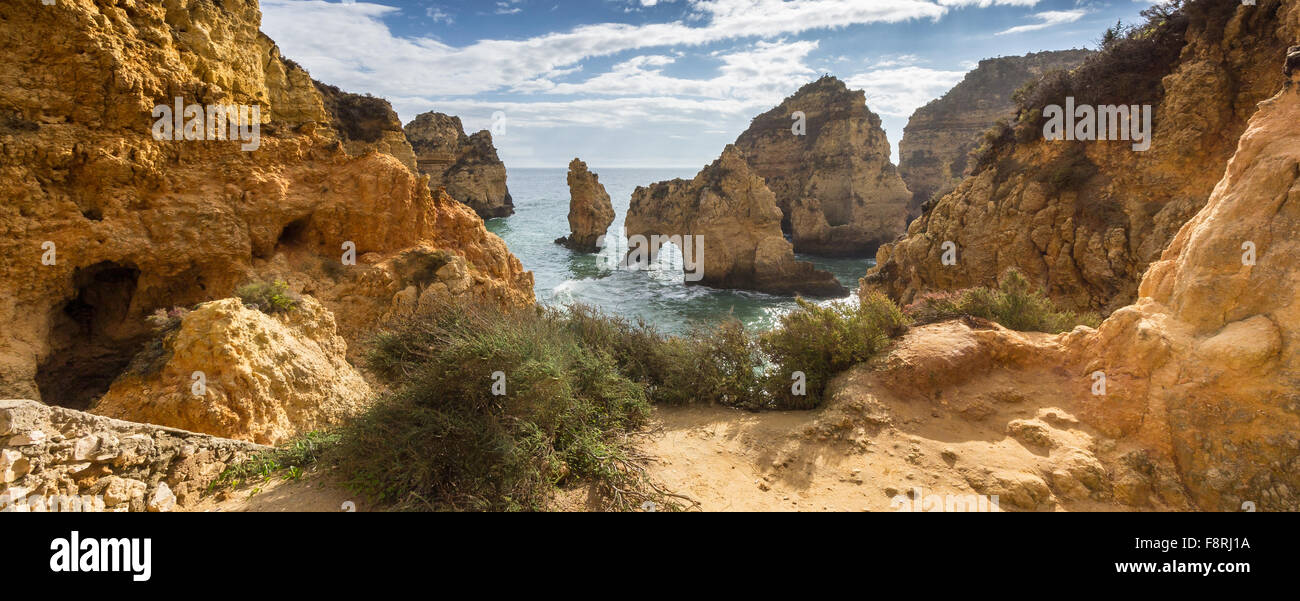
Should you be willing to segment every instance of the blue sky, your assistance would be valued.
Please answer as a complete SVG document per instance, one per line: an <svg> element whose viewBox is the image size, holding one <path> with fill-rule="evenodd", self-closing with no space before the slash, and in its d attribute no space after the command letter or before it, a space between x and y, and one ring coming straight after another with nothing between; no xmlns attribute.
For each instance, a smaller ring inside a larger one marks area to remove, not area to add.
<svg viewBox="0 0 1300 601"><path fill-rule="evenodd" d="M1094 46L1104 29L1118 20L1134 23L1147 0L262 0L263 30L280 44L283 54L305 66L315 78L350 91L388 98L405 123L428 109L460 116L471 132L491 126L494 113L505 113L505 131L495 142L507 167L564 167L575 155L594 167L700 167L712 161L757 116L806 83L828 72L867 92L867 105L881 116L894 148L912 111L949 90L982 58Z"/></svg>

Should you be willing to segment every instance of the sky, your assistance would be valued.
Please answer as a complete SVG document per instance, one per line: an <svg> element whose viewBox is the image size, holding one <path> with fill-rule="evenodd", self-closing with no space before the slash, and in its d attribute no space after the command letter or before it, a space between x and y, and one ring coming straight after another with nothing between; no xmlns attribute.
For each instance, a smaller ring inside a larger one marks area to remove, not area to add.
<svg viewBox="0 0 1300 601"><path fill-rule="evenodd" d="M306 67L315 79L349 91L387 98L405 124L424 111L436 111L461 116L468 133L494 127L494 141L507 168L563 168L576 156L599 168L704 167L747 127L751 118L775 106L807 82L829 73L866 92L868 107L881 116L897 163L897 145L911 112L952 88L980 59L1070 48L1095 48L1104 30L1118 20L1136 23L1148 0L262 0L263 30L280 45L283 55Z"/></svg>

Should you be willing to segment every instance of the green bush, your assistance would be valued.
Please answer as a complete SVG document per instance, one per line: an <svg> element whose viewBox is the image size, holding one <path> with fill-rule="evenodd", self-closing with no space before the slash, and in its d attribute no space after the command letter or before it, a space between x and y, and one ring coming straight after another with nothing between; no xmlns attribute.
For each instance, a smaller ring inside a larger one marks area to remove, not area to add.
<svg viewBox="0 0 1300 601"><path fill-rule="evenodd" d="M366 363L393 390L363 417L344 427L339 457L350 485L358 491L400 507L442 510L536 510L545 508L557 484L567 480L595 483L616 508L629 509L649 499L663 508L673 508L673 500L655 491L636 462L626 437L645 423L651 406L644 385L627 374L617 358L631 359L638 340L653 340L646 331L620 322L599 320L584 309L571 313L544 308L510 314L448 304L429 315L397 324L376 338ZM505 375L505 395L494 394L494 374Z"/></svg>
<svg viewBox="0 0 1300 601"><path fill-rule="evenodd" d="M1080 314L1060 308L1016 270L1010 270L996 290L983 287L972 288L960 292L924 295L904 311L918 325L933 323L968 316L981 318L996 322L1011 330L1056 333L1069 331L1079 325L1098 326L1100 317L1091 313Z"/></svg>
<svg viewBox="0 0 1300 601"><path fill-rule="evenodd" d="M247 284L238 288L235 293L245 306L273 315L277 313L284 313L296 309L302 298L289 289L287 284L283 281L267 282L260 281Z"/></svg>
<svg viewBox="0 0 1300 601"><path fill-rule="evenodd" d="M366 365L390 392L360 418L343 427L335 458L351 488L398 508L446 510L535 510L547 508L560 483L592 485L617 509L629 509L651 500L661 509L682 509L681 498L655 488L638 462L629 437L645 425L651 405L719 404L751 409L815 407L833 374L874 356L905 329L903 313L884 296L875 295L858 307L837 304L827 308L801 301L801 307L783 318L780 328L756 338L734 320L679 336L665 336L643 322L631 323L584 306L507 312L449 304L391 326L374 337L366 355ZM795 397L790 393L792 371L807 373L807 397ZM506 375L506 395L493 394L493 373Z"/></svg>
<svg viewBox="0 0 1300 601"><path fill-rule="evenodd" d="M897 306L883 294L872 292L855 307L839 301L822 307L799 298L800 309L782 317L779 327L759 336L759 346L774 363L766 382L773 406L785 409L808 409L820 405L825 388L834 375L852 366L869 360L885 349L893 338L901 335L907 328L907 318ZM799 397L791 392L794 372L803 372L806 380L806 394Z"/></svg>

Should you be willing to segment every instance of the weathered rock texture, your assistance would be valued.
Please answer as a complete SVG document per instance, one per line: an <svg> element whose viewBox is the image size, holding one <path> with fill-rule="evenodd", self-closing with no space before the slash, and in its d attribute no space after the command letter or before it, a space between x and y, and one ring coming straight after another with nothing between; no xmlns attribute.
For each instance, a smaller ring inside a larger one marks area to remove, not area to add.
<svg viewBox="0 0 1300 601"><path fill-rule="evenodd" d="M268 447L158 426L133 423L47 405L32 400L0 400L0 467L4 467L0 483L0 511L166 511L194 503L226 467Z"/></svg>
<svg viewBox="0 0 1300 601"><path fill-rule="evenodd" d="M367 136L351 134L338 107L352 104L336 97L328 102L306 72L281 58L273 41L258 32L260 14L256 2L190 2L180 9L151 2L82 1L52 5L0 4L0 38L9 42L0 75L0 253L0 320L0 395L43 400L82 409L103 393L150 336L143 318L155 310L230 297L236 286L254 279L287 281L298 292L313 295L336 315L341 334L354 343L404 300L442 282L437 272L451 260L437 251L460 257L463 272L446 274L462 296L513 307L533 303L532 276L472 211L443 194L436 194L395 155L360 148ZM159 141L151 136L152 110L179 97L197 104L237 104L261 106L261 142L257 151L243 152L236 141ZM385 111L364 100L366 119L356 130L388 132L374 139L401 155ZM344 264L345 247L355 247L357 264Z"/></svg>
<svg viewBox="0 0 1300 601"><path fill-rule="evenodd" d="M1128 141L1043 142L1041 128L1025 128L1026 142L1007 132L970 177L909 226L905 239L879 249L876 266L863 281L906 303L924 292L991 284L1011 267L1042 285L1055 300L1074 309L1112 311L1133 302L1141 275L1168 245L1176 232L1204 205L1258 102L1272 95L1282 84L1282 60L1287 46L1300 36L1300 11L1297 4L1263 0L1253 7L1229 0L1194 0L1183 9L1186 16L1169 20L1167 40L1178 43L1167 66L1146 63L1143 71L1127 63L1138 58L1122 52L1098 54L1070 74L1075 81L1115 88L1094 104L1153 104L1155 132L1149 152L1134 152ZM945 242L956 244L959 264L951 267L942 263ZM1078 82L1081 97L1091 88ZM1049 103L1064 104L1064 98L1053 97Z"/></svg>
<svg viewBox="0 0 1300 601"><path fill-rule="evenodd" d="M863 91L850 91L841 80L827 76L805 86L777 107L757 117L735 143L755 173L764 179L783 215L782 228L791 234L796 252L830 256L870 255L882 243L893 241L906 227L906 206L911 196L890 160L890 146L878 116L868 109ZM793 114L803 112L807 123L805 135L795 135Z"/></svg>
<svg viewBox="0 0 1300 601"><path fill-rule="evenodd" d="M962 456L954 467L972 489L987 494L1015 495L1020 509L1044 509L1088 500L1147 509L1198 509L1210 511L1300 511L1300 293L1300 243L1293 235L1300 223L1300 72L1281 93L1260 104L1207 204L1181 229L1143 278L1136 303L1116 311L1095 330L1085 327L1057 336L1014 333L980 320L969 319L915 328L879 366L863 366L833 383L823 431L840 439L885 427L905 428L920 438L966 439L1034 448L1037 458L1006 473L1018 452L1015 446L994 456Z"/></svg>
<svg viewBox="0 0 1300 601"><path fill-rule="evenodd" d="M246 306L238 298L210 302L189 313L141 354L92 408L93 413L131 421L154 424L270 445L282 443L301 433L325 429L361 412L371 389L345 358L347 345L338 334L332 313L313 299L305 296L294 310L273 315ZM202 394L196 394L193 374L203 374Z"/></svg>
<svg viewBox="0 0 1300 601"><path fill-rule="evenodd" d="M443 186L453 198L470 206L483 218L504 217L514 213L513 203L507 187L507 172L494 147L491 133L485 130L467 137L459 117L430 112L419 115L405 127L405 134L415 151L418 162L419 172L430 177L429 185L433 190Z"/></svg>
<svg viewBox="0 0 1300 601"><path fill-rule="evenodd" d="M983 134L999 120L1015 118L1015 105L1012 99L1013 93L1023 85L1048 71L1073 68L1094 52L1086 50L1064 50L1035 53L1019 56L985 59L958 84L943 96L916 110L910 118L899 145L899 172L912 194L908 217L914 218L920 214L922 205L933 197L950 193L965 175L968 164L968 155L981 144Z"/></svg>
<svg viewBox="0 0 1300 601"><path fill-rule="evenodd" d="M720 158L689 181L679 179L636 188L624 223L628 236L697 236L703 239L703 254L698 258L704 275L698 283L715 287L755 290L777 294L802 294L820 296L844 296L848 292L830 273L814 269L812 263L795 261L792 245L783 237L780 226L781 214L773 194L758 175L753 173L735 146L728 146Z"/></svg>
<svg viewBox="0 0 1300 601"><path fill-rule="evenodd" d="M568 218L571 234L555 241L579 252L595 252L597 248L597 240L604 235L616 217L610 197L601 183L597 174L589 171L585 163L575 158L570 164L567 179L571 197Z"/></svg>
<svg viewBox="0 0 1300 601"><path fill-rule="evenodd" d="M1189 493L1202 509L1240 511L1247 502L1262 510L1300 511L1300 268L1296 268L1300 245L1300 147L1300 73L1295 73L1284 92L1261 104L1205 208L1183 226L1159 261L1152 264L1142 282L1138 303L1116 312L1095 332L1080 330L1067 343L1084 373L1105 372L1109 383L1107 396L1090 404L1090 416L1111 435L1136 438L1174 462Z"/></svg>
<svg viewBox="0 0 1300 601"><path fill-rule="evenodd" d="M386 100L368 95L361 95L344 92L338 88L313 80L313 84L320 93L331 124L348 155L358 155L373 150L392 155L413 172L417 171L416 156L404 133L399 117Z"/></svg>

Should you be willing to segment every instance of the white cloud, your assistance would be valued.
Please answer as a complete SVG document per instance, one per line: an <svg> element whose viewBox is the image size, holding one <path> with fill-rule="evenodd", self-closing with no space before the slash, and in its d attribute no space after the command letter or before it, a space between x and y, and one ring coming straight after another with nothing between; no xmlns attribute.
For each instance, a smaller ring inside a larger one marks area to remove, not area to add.
<svg viewBox="0 0 1300 601"><path fill-rule="evenodd" d="M907 118L918 108L947 92L966 75L966 71L938 70L915 66L873 69L847 78L846 82L850 88L861 89L866 92L868 106L874 111L884 116Z"/></svg>
<svg viewBox="0 0 1300 601"><path fill-rule="evenodd" d="M585 59L611 55L630 50L700 44L747 37L770 38L817 29L942 17L947 8L926 0L873 0L869 2L845 2L841 0L694 0L692 13L703 25L695 27L679 21L638 25L611 23L594 24L522 40L482 40L459 49L430 38L401 38L393 36L381 19L400 9L369 3L342 4L313 0L263 0L263 29L283 47L285 54L310 67L315 77L344 87L382 94L469 95L516 86L552 71L576 65Z"/></svg>
<svg viewBox="0 0 1300 601"><path fill-rule="evenodd" d="M996 33L995 35L1006 35L1039 30L1062 24L1071 23L1077 21L1087 14L1087 10L1078 9L1063 11L1046 11L1035 14L1033 18L1040 20L1040 23L1017 26Z"/></svg>

